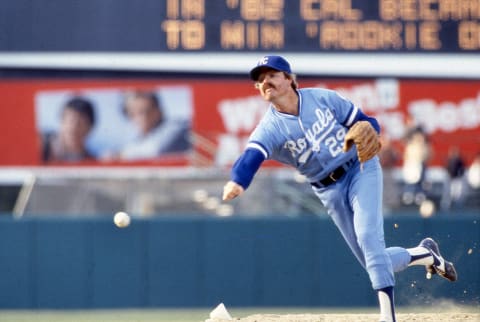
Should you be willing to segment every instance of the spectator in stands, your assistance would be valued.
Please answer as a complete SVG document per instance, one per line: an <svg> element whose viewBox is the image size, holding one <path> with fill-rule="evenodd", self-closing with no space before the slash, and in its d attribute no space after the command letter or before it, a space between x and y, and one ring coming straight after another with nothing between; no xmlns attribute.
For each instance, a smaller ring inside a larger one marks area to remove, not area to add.
<svg viewBox="0 0 480 322"><path fill-rule="evenodd" d="M397 208L400 204L399 191L395 177L395 171L397 163L400 159L400 155L386 134L380 137L382 147L379 153L380 162L382 166L383 172L383 181L384 189L383 198L384 214L389 214L393 209Z"/></svg>
<svg viewBox="0 0 480 322"><path fill-rule="evenodd" d="M420 205L426 198L426 183L425 178L428 160L430 159L432 152L428 136L422 126L416 123L412 117L407 118L407 130L404 138L405 142L405 147L403 155L403 164L402 173L405 186L403 196L403 202L408 205L413 203Z"/></svg>
<svg viewBox="0 0 480 322"><path fill-rule="evenodd" d="M466 169L465 163L461 155L460 150L457 146L453 146L449 148L447 160L445 166L446 171L448 176L444 185L444 194L442 200L442 208L447 210L454 206L462 206L466 196L466 187L464 174Z"/></svg>
<svg viewBox="0 0 480 322"><path fill-rule="evenodd" d="M131 161L152 159L167 154L184 152L189 149L190 145L188 136L190 124L188 120L175 121L166 119L160 100L154 93L146 91L135 91L126 93L123 109L124 113L134 126L133 133L124 147L118 152L107 155L104 160L124 160Z"/></svg>
<svg viewBox="0 0 480 322"><path fill-rule="evenodd" d="M62 110L59 130L55 133L48 133L43 136L42 141L42 158L44 162L75 162L89 160L93 160L94 156L87 150L86 143L87 138L94 126L95 122L95 114L93 104L87 99L80 97L73 97L66 102Z"/></svg>
<svg viewBox="0 0 480 322"><path fill-rule="evenodd" d="M474 159L469 167L467 171L467 180L471 188L475 190L480 190L480 152L478 153L477 153Z"/></svg>

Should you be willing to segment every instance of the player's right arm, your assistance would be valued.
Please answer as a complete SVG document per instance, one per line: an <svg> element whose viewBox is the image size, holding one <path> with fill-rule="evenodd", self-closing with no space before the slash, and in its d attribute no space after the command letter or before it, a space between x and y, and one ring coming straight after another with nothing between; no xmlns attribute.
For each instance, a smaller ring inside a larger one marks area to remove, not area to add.
<svg viewBox="0 0 480 322"><path fill-rule="evenodd" d="M252 181L254 176L266 158L265 152L253 147L247 148L237 160L234 164L231 171L231 180L224 186L223 193L223 200L230 200L242 194L248 187Z"/></svg>

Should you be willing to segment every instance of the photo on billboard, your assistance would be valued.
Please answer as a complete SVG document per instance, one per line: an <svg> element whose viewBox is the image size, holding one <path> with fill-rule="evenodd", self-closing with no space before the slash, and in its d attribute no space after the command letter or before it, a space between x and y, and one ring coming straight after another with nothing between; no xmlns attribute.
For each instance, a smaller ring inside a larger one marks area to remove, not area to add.
<svg viewBox="0 0 480 322"><path fill-rule="evenodd" d="M36 127L41 148L41 159L44 164L113 163L147 162L165 159L175 159L182 160L186 158L192 147L190 138L193 115L192 97L191 88L187 86L164 86L144 88L105 88L65 90L42 90L35 94L35 109Z"/></svg>

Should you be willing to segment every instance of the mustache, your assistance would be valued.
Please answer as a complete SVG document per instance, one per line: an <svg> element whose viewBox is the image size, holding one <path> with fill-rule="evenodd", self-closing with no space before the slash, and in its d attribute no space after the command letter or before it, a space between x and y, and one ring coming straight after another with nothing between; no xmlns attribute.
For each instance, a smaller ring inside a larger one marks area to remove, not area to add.
<svg viewBox="0 0 480 322"><path fill-rule="evenodd" d="M269 82L267 82L264 86L264 88L265 90L271 88L275 89L275 88L274 84L273 84Z"/></svg>

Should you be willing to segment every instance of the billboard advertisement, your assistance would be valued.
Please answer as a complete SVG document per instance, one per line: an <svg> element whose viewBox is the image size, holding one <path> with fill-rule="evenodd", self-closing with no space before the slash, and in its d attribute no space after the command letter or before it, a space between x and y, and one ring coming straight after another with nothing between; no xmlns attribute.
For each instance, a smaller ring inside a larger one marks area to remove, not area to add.
<svg viewBox="0 0 480 322"><path fill-rule="evenodd" d="M0 81L2 132L0 139L0 166L17 166L86 165L103 166L126 165L229 166L241 153L250 134L269 106L258 94L250 81L219 77L214 79L151 79L147 80L89 79L45 79ZM468 162L480 151L480 81L466 80L422 80L383 78L361 79L317 79L300 80L300 87L320 87L334 89L351 100L366 113L377 118L382 126L382 138L392 143L400 152L403 148L404 138L410 123L420 124L428 135L433 151L430 164L443 165L449 149L454 146L459 148Z"/></svg>

